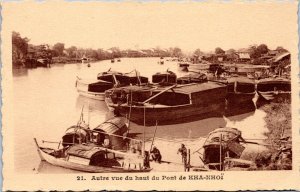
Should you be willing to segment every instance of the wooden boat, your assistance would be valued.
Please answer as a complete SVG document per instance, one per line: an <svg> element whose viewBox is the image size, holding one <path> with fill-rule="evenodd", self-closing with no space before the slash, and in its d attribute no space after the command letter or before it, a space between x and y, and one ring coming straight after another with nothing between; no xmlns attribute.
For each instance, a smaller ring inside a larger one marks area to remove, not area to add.
<svg viewBox="0 0 300 192"><path fill-rule="evenodd" d="M291 97L291 80L279 77L278 77L276 78L270 78L260 79L258 83L257 84L257 92L260 97L267 101L274 101L281 102L285 100L290 101Z"/></svg>
<svg viewBox="0 0 300 192"><path fill-rule="evenodd" d="M81 61L84 65L84 63L88 63L89 61L89 59L85 56L84 55L81 59Z"/></svg>
<svg viewBox="0 0 300 192"><path fill-rule="evenodd" d="M200 154L200 158L208 169L219 170L223 170L224 168L224 164L227 159L239 159L241 155L245 148L244 146L239 143L245 142L246 141L242 138L241 133L238 129L226 127L227 128L218 128L211 132L210 132L203 145L200 149L196 151ZM203 148L203 153L202 155L199 151Z"/></svg>
<svg viewBox="0 0 300 192"><path fill-rule="evenodd" d="M93 99L100 100L104 100L105 96L105 91L114 87L118 87L127 86L131 84L135 85L136 84L141 84L146 83L148 82L148 78L140 76L138 76L138 72L136 72L134 76L130 73L126 73L128 74L112 71L108 70L110 71L104 72L102 72L97 75L97 80L93 80L83 79L77 78L76 85L77 90L80 95Z"/></svg>
<svg viewBox="0 0 300 192"><path fill-rule="evenodd" d="M179 70L187 72L188 71L189 63L184 63L180 62L182 63L178 63L178 66Z"/></svg>
<svg viewBox="0 0 300 192"><path fill-rule="evenodd" d="M256 87L254 79L250 79L246 77L229 77L231 78L227 78L227 94L226 99L230 104L234 104L247 103L251 102L254 97L256 93Z"/></svg>
<svg viewBox="0 0 300 192"><path fill-rule="evenodd" d="M111 63L114 63L116 61L113 59L111 59Z"/></svg>
<svg viewBox="0 0 300 192"><path fill-rule="evenodd" d="M134 153L127 153L110 149L109 149L92 144L74 144L68 147L63 148L58 150L39 146L38 141L34 138L37 147L38 153L41 159L53 165L58 166L69 169L85 172L97 173L126 172L148 172L152 169L143 167L144 160L140 154Z"/></svg>
<svg viewBox="0 0 300 192"><path fill-rule="evenodd" d="M207 81L207 76L203 73L191 73L189 74L184 76L177 79L177 83L180 84L198 83L208 82Z"/></svg>
<svg viewBox="0 0 300 192"><path fill-rule="evenodd" d="M107 91L105 100L108 106L109 107L114 109L116 114L124 116L130 116L130 120L139 124L146 124L148 125L153 124L157 121L161 124L169 124L176 123L176 120L183 119L195 116L202 117L212 112L216 112L220 111L220 107L224 107L225 97L227 92L226 85L215 82L206 82L204 83L194 83L182 85L163 86L151 87L142 86L135 89L135 90L130 87L125 87L113 89Z"/></svg>
<svg viewBox="0 0 300 192"><path fill-rule="evenodd" d="M152 83L157 83L163 85L169 85L176 84L177 79L177 75L173 72L168 70L165 72L159 72L153 75L152 76Z"/></svg>
<svg viewBox="0 0 300 192"><path fill-rule="evenodd" d="M91 142L97 145L109 147L118 150L124 149L128 146L125 139L123 137L127 135L128 128L128 124L126 119L121 117L114 117L107 120L91 130L88 125L82 123L69 127L65 132L62 138L62 145L65 147L71 144L87 143ZM104 141L106 138L106 144Z"/></svg>
<svg viewBox="0 0 300 192"><path fill-rule="evenodd" d="M121 59L119 58L118 57L117 62L121 62Z"/></svg>

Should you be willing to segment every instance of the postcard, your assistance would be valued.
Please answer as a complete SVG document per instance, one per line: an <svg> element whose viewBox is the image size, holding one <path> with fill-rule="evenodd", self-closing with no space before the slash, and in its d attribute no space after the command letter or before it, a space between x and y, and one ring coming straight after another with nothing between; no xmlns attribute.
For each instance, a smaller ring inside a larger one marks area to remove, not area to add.
<svg viewBox="0 0 300 192"><path fill-rule="evenodd" d="M292 1L110 1L3 1L1 5L2 22L1 33L2 90L3 190L19 191L82 190L175 190L300 190L299 84L298 39L298 1Z"/></svg>

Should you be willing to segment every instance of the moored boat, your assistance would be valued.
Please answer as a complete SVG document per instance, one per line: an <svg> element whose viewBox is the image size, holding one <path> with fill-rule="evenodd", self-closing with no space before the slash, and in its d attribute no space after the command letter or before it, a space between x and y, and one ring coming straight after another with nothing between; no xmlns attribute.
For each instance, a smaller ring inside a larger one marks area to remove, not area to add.
<svg viewBox="0 0 300 192"><path fill-rule="evenodd" d="M260 97L267 101L276 101L280 102L285 101L285 100L290 101L291 97L291 82L290 80L285 78L278 77L276 78L270 78L260 79L258 83L257 84L257 92Z"/></svg>
<svg viewBox="0 0 300 192"><path fill-rule="evenodd" d="M152 169L144 167L144 158L140 154L136 153L130 153L109 149L92 144L76 144L60 149L55 149L43 147L39 146L39 145L36 139L34 139L37 147L38 153L41 159L53 165L58 166L65 168L84 172L99 173L124 172L148 172Z"/></svg>
<svg viewBox="0 0 300 192"><path fill-rule="evenodd" d="M256 93L256 87L254 79L250 79L246 77L232 77L227 79L228 84L227 85L227 94L226 98L229 103L232 104L248 103L251 102L254 97Z"/></svg>
<svg viewBox="0 0 300 192"><path fill-rule="evenodd" d="M143 86L135 90L131 90L130 87L124 87L116 89L107 90L105 100L108 106L109 107L114 109L117 114L124 116L130 116L130 120L139 124L145 124L149 125L153 124L157 121L161 124L171 124L175 123L179 120L195 116L201 117L214 112L221 112L220 108L224 107L225 98L227 90L226 89L226 85L215 82L207 82L203 83L195 83L180 85L175 84L171 86L167 86L147 87ZM136 97L132 95L137 95Z"/></svg>
<svg viewBox="0 0 300 192"><path fill-rule="evenodd" d="M104 100L105 96L105 91L114 87L129 86L127 85L134 84L132 85L146 83L148 82L148 78L144 77L138 75L138 72L135 73L135 75L128 74L112 71L108 70L110 71L104 72L102 72L97 75L97 80L92 80L82 79L78 78L76 82L76 87L79 94L86 97L93 99L100 100Z"/></svg>
<svg viewBox="0 0 300 192"><path fill-rule="evenodd" d="M208 81L206 74L202 73L189 73L189 74L182 77L177 78L177 83L180 84L199 83L207 82L207 79Z"/></svg>
<svg viewBox="0 0 300 192"><path fill-rule="evenodd" d="M199 157L203 162L206 167L211 170L223 170L227 160L228 161L243 162L239 159L241 155L245 148L241 143L246 142L241 135L241 131L235 128L226 127L224 128L218 128L213 131L209 133L203 145L197 152L201 154ZM243 160L248 166L251 162ZM200 153L200 149L204 149L202 153Z"/></svg>

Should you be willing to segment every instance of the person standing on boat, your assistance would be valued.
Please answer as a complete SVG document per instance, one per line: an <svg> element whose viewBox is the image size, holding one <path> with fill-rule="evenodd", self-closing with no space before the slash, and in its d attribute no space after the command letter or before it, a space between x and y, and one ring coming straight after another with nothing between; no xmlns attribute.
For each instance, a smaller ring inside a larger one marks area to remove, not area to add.
<svg viewBox="0 0 300 192"><path fill-rule="evenodd" d="M161 163L161 161L162 157L160 152L159 149L158 149L154 146L152 150L150 151L152 159L156 162Z"/></svg>
<svg viewBox="0 0 300 192"><path fill-rule="evenodd" d="M182 159L182 163L184 163L184 165L187 165L187 149L184 144L181 144L181 147L178 149L177 154L180 153L181 153Z"/></svg>

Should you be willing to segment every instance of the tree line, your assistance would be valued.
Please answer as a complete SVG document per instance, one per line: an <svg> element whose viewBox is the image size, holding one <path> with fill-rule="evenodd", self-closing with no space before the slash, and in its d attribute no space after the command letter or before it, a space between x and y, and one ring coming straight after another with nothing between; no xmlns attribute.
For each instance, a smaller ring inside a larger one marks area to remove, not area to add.
<svg viewBox="0 0 300 192"><path fill-rule="evenodd" d="M30 39L26 37L21 37L20 33L16 32L12 32L12 58L13 66L26 66L36 62L42 60L46 61L50 63L69 63L80 62L83 57L89 58L92 61L96 61L116 58L121 57L176 57L180 58L184 57L188 57L188 55L184 54L179 47L172 47L165 49L158 47L150 49L141 49L137 50L129 49L122 50L118 47L114 47L105 50L100 48L96 49L88 48L82 48L74 46L66 47L64 43L58 42L52 46L48 44L34 45L29 43ZM258 45L252 45L247 48L250 54L251 59L257 60L259 63L259 60L262 56L270 51L270 50L266 44L262 44ZM217 47L212 54L217 55L232 55L239 51L238 50L230 49L226 51L219 47ZM192 53L192 57L195 56L199 57L207 54L198 49L197 49ZM288 51L281 47L277 47L276 50L282 52Z"/></svg>

